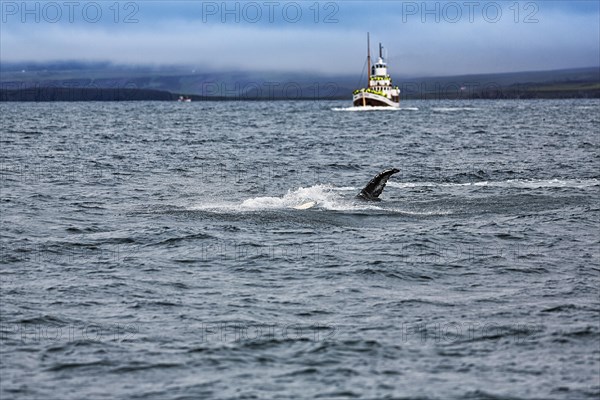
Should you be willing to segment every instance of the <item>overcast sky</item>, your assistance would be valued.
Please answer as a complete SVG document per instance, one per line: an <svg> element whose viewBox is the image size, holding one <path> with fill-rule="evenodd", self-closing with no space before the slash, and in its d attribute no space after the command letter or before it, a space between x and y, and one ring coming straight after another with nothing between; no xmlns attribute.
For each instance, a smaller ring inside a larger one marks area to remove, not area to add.
<svg viewBox="0 0 600 400"><path fill-rule="evenodd" d="M338 2L290 1L245 1L241 2L203 1L124 1L115 6L115 1L47 1L29 2L1 0L2 21L0 28L0 57L3 62L77 60L137 64L180 64L207 71L228 70L312 72L351 75L360 74L366 55L366 31L371 33L373 55L380 40L384 44L392 72L400 76L441 75L557 69L600 65L600 20L599 1L414 1L342 1Z"/></svg>

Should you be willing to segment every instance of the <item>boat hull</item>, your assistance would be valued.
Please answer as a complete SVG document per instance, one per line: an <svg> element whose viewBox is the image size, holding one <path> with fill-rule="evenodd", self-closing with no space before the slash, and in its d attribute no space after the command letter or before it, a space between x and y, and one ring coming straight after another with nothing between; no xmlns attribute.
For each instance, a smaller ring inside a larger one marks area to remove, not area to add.
<svg viewBox="0 0 600 400"><path fill-rule="evenodd" d="M395 102L388 98L383 96L371 93L365 92L360 92L353 96L353 105L357 107L363 106L380 107L390 107L399 108L400 106L399 102Z"/></svg>

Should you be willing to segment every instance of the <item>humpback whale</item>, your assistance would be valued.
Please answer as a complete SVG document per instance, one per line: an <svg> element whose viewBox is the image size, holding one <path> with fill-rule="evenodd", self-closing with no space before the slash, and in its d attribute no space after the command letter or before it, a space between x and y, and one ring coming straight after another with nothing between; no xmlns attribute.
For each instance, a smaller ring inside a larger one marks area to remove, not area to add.
<svg viewBox="0 0 600 400"><path fill-rule="evenodd" d="M380 201L379 197L381 194L389 178L394 174L400 172L399 169L394 168L390 168L385 170L377 175L372 179L369 182L360 192L356 197L362 200L371 201Z"/></svg>

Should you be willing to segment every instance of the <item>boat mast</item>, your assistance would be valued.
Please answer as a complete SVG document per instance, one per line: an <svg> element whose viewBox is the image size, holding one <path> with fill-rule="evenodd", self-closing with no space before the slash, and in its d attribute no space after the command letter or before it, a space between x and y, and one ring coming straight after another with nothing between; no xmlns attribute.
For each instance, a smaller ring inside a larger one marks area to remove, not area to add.
<svg viewBox="0 0 600 400"><path fill-rule="evenodd" d="M379 57L383 59L382 52L382 45L383 44L379 43Z"/></svg>
<svg viewBox="0 0 600 400"><path fill-rule="evenodd" d="M371 68L370 46L370 42L369 31L367 34L367 43L368 53L367 57L368 63L368 82L367 87L370 87Z"/></svg>

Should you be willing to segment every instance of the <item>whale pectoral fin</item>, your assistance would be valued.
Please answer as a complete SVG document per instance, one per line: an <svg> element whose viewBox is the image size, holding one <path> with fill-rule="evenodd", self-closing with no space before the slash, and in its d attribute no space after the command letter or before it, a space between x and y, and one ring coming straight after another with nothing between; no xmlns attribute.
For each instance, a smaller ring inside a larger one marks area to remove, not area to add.
<svg viewBox="0 0 600 400"><path fill-rule="evenodd" d="M358 196L366 200L372 200L377 201L379 196L383 191L389 178L394 174L399 172L399 170L395 168L391 168L384 171L375 176L361 191Z"/></svg>
<svg viewBox="0 0 600 400"><path fill-rule="evenodd" d="M293 208L299 210L303 210L308 209L313 207L318 203L314 201L310 201L300 205L292 207Z"/></svg>

